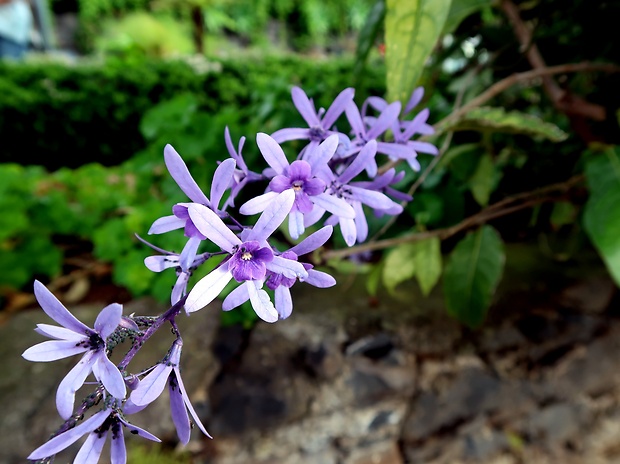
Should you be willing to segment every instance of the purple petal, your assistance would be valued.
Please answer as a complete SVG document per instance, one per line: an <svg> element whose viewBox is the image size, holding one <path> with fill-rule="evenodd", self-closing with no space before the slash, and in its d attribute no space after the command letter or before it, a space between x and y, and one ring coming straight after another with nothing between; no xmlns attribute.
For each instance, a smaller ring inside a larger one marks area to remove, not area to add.
<svg viewBox="0 0 620 464"><path fill-rule="evenodd" d="M336 280L330 275L326 273L312 269L308 270L308 278L304 282L309 284L318 288L326 288L334 286L336 284Z"/></svg>
<svg viewBox="0 0 620 464"><path fill-rule="evenodd" d="M179 263L182 270L187 272L191 267L193 263L197 253L197 251L202 241L200 237L195 236L189 238L184 247L180 255L179 259Z"/></svg>
<svg viewBox="0 0 620 464"><path fill-rule="evenodd" d="M400 138L403 140L409 140L421 127L425 125L430 113L429 109L426 108L416 115L412 121L408 123L402 133Z"/></svg>
<svg viewBox="0 0 620 464"><path fill-rule="evenodd" d="M135 405L131 399L132 398L128 398L125 402L123 406L123 412L125 415L129 415L134 414L141 411L147 407L147 405L139 406Z"/></svg>
<svg viewBox="0 0 620 464"><path fill-rule="evenodd" d="M177 432L177 435L181 443L185 445L189 442L191 434L191 428L189 416L184 401L184 394L181 393L178 383L175 378L176 383L175 387L169 382L168 386L170 402L171 416Z"/></svg>
<svg viewBox="0 0 620 464"><path fill-rule="evenodd" d="M255 240L261 242L265 241L282 223L292 208L295 198L295 194L292 189L280 193L267 207L248 234L247 240Z"/></svg>
<svg viewBox="0 0 620 464"><path fill-rule="evenodd" d="M129 429L132 434L135 434L155 442L161 442L161 440L152 434L145 430L128 422L119 416L120 421L125 427Z"/></svg>
<svg viewBox="0 0 620 464"><path fill-rule="evenodd" d="M279 316L268 295L265 291L260 288L261 283L257 281L247 281L243 284L247 287L248 292L252 306L257 316L266 322L272 323L277 321Z"/></svg>
<svg viewBox="0 0 620 464"><path fill-rule="evenodd" d="M94 326L95 330L99 333L104 340L113 333L119 324L122 316L122 305L114 303L103 308L97 317Z"/></svg>
<svg viewBox="0 0 620 464"><path fill-rule="evenodd" d="M352 198L365 204L369 206L374 209L388 209L392 207L397 204L383 193L371 190L368 190L353 186L349 186L352 193Z"/></svg>
<svg viewBox="0 0 620 464"><path fill-rule="evenodd" d="M85 339L84 335L77 333L69 329L62 327L55 326L47 324L37 324L37 329L36 327L35 332L48 337L59 340L64 340L78 342Z"/></svg>
<svg viewBox="0 0 620 464"><path fill-rule="evenodd" d="M281 320L289 317L292 312L293 307L292 304L292 300L290 290L282 285L277 287L274 292L275 306Z"/></svg>
<svg viewBox="0 0 620 464"><path fill-rule="evenodd" d="M101 455L108 433L108 429L100 433L95 433L91 432L75 457L74 463L87 464L97 464Z"/></svg>
<svg viewBox="0 0 620 464"><path fill-rule="evenodd" d="M295 85L292 89L292 99L295 106L301 115L310 127L322 126L317 115L315 107L311 100L309 100L305 92L300 88Z"/></svg>
<svg viewBox="0 0 620 464"><path fill-rule="evenodd" d="M397 143L379 142L377 144L377 151L397 159L407 159L416 157L416 153L412 148L407 145Z"/></svg>
<svg viewBox="0 0 620 464"><path fill-rule="evenodd" d="M122 375L115 364L107 358L105 351L101 351L95 355L97 361L93 364L92 369L94 374L97 379L102 382L107 391L114 397L118 399L124 399L126 394L126 386Z"/></svg>
<svg viewBox="0 0 620 464"><path fill-rule="evenodd" d="M239 210L240 213L246 215L252 215L264 211L267 207L279 194L277 191L272 191L258 196L248 201L241 206Z"/></svg>
<svg viewBox="0 0 620 464"><path fill-rule="evenodd" d="M346 244L349 246L353 246L355 243L357 235L355 221L352 219L340 218L339 222L341 230L341 232Z"/></svg>
<svg viewBox="0 0 620 464"><path fill-rule="evenodd" d="M278 143L268 135L264 133L258 133L256 137L256 141L263 156L266 161L277 174L282 174L285 172L289 165L288 161L282 149Z"/></svg>
<svg viewBox="0 0 620 464"><path fill-rule="evenodd" d="M88 351L63 379L59 385L56 396L56 403L57 409L61 417L66 420L72 415L76 391L81 387L92 370L92 367L96 360L94 351Z"/></svg>
<svg viewBox="0 0 620 464"><path fill-rule="evenodd" d="M286 129L281 129L273 133L271 136L277 143L281 143L292 140L306 140L310 139L310 129L306 128L284 128Z"/></svg>
<svg viewBox="0 0 620 464"><path fill-rule="evenodd" d="M206 430L200 419L197 414L192 405L189 399L189 397L185 388L178 368L174 368L175 377L177 381L178 387L184 402L192 417L195 423L198 427L207 437L212 438L210 434Z"/></svg>
<svg viewBox="0 0 620 464"><path fill-rule="evenodd" d="M168 232L174 230L182 228L185 226L186 220L179 218L174 215L170 215L158 219L153 223L148 232L148 234L160 234Z"/></svg>
<svg viewBox="0 0 620 464"><path fill-rule="evenodd" d="M303 191L308 195L312 196L320 194L324 192L326 187L326 183L320 179L315 177L309 179L304 182Z"/></svg>
<svg viewBox="0 0 620 464"><path fill-rule="evenodd" d="M339 177L339 181L343 184L347 183L364 170L374 158L377 148L377 143L375 140L371 140L364 146L352 162Z"/></svg>
<svg viewBox="0 0 620 464"><path fill-rule="evenodd" d="M171 304L173 305L177 303L186 293L187 286L189 279L190 275L186 272L181 272L178 276L171 293Z"/></svg>
<svg viewBox="0 0 620 464"><path fill-rule="evenodd" d="M287 176L279 174L272 178L269 184L269 188L272 192L267 193L280 193L285 190L292 188L291 184L291 180ZM242 208L253 201L252 199L242 206ZM263 202L264 207L259 211L263 211L267 203ZM241 212L245 215L246 213Z"/></svg>
<svg viewBox="0 0 620 464"><path fill-rule="evenodd" d="M121 431L118 435L112 434L111 441L111 464L126 464L127 460L127 455L124 437L124 435Z"/></svg>
<svg viewBox="0 0 620 464"><path fill-rule="evenodd" d="M415 151L428 154L435 155L439 154L438 148L434 145L430 143L426 142L412 141L408 143Z"/></svg>
<svg viewBox="0 0 620 464"><path fill-rule="evenodd" d="M352 88L346 88L338 95L325 114L322 120L322 124L325 129L330 129L336 121L340 115L344 112L346 106L351 102L352 102L356 91Z"/></svg>
<svg viewBox="0 0 620 464"><path fill-rule="evenodd" d="M313 204L310 199L309 195L302 191L296 191L295 194L294 209L303 214L307 214L311 212L313 208ZM300 234L303 234L303 229ZM291 211L292 214L295 211ZM300 219L303 221L303 218Z"/></svg>
<svg viewBox="0 0 620 464"><path fill-rule="evenodd" d="M222 303L222 310L229 311L239 306L249 300L249 295L247 289L245 285L240 285L229 293Z"/></svg>
<svg viewBox="0 0 620 464"><path fill-rule="evenodd" d="M160 363L145 377L140 381L139 385L131 394L131 401L138 406L149 404L159 397L163 391L168 381L168 378L172 370L173 366Z"/></svg>
<svg viewBox="0 0 620 464"><path fill-rule="evenodd" d="M419 104L423 97L424 93L424 88L420 86L413 91L409 101L408 102L405 107L404 112L405 115L411 111Z"/></svg>
<svg viewBox="0 0 620 464"><path fill-rule="evenodd" d="M169 172L182 191L194 202L205 205L210 205L209 201L194 180L181 156L177 153L171 145L167 144L164 149L164 160Z"/></svg>
<svg viewBox="0 0 620 464"><path fill-rule="evenodd" d="M355 217L355 212L349 203L348 203L343 199L327 193L322 193L322 194L311 197L311 201L317 206L337 216L352 219ZM305 226L309 226L307 222Z"/></svg>
<svg viewBox="0 0 620 464"><path fill-rule="evenodd" d="M361 243L365 241L368 235L368 226L366 218L362 206L359 202L354 202L353 206L355 210L356 214L355 220L357 233L357 242Z"/></svg>
<svg viewBox="0 0 620 464"><path fill-rule="evenodd" d="M297 278L304 280L307 276L307 272L301 263L293 260L284 258L279 256L274 256L274 260L266 265L267 269L272 272L277 274L281 274L288 278Z"/></svg>
<svg viewBox="0 0 620 464"><path fill-rule="evenodd" d="M321 167L327 164L328 161L332 159L338 147L339 142L339 138L337 134L332 134L319 145L316 150L313 150L305 159L311 166L312 172L314 172Z"/></svg>
<svg viewBox="0 0 620 464"><path fill-rule="evenodd" d="M226 226L218 215L210 209L202 205L192 204L188 209L191 220L199 231L222 249L230 253L236 245L240 244L241 240Z"/></svg>
<svg viewBox="0 0 620 464"><path fill-rule="evenodd" d="M356 136L361 138L365 138L366 129L363 122L358 108L355 103L352 101L346 106L345 110L346 116L353 131Z"/></svg>
<svg viewBox="0 0 620 464"><path fill-rule="evenodd" d="M398 119L400 113L401 107L401 103L397 101L392 103L386 108L382 111L380 115L372 126L367 133L367 139L375 139L382 135L386 130L390 128L393 123Z"/></svg>
<svg viewBox="0 0 620 464"><path fill-rule="evenodd" d="M37 300L46 314L51 318L62 326L75 332L81 334L86 334L90 332L90 329L84 324L72 315L62 303L39 281L35 279L34 286L34 293Z"/></svg>
<svg viewBox="0 0 620 464"><path fill-rule="evenodd" d="M150 256L144 259L144 263L146 267L150 270L154 272L160 272L166 269L179 266L179 261L178 256L169 255L165 256L157 255L159 256Z"/></svg>
<svg viewBox="0 0 620 464"><path fill-rule="evenodd" d="M234 279L238 282L242 282L250 280L264 279L266 271L265 263L258 259L251 259L246 261L242 259L235 260L231 259L229 262L229 269Z"/></svg>
<svg viewBox="0 0 620 464"><path fill-rule="evenodd" d="M231 186L234 172L236 167L236 163L234 159L230 158L223 161L217 168L214 173L210 192L211 200L211 206L217 210L222 196L226 190Z"/></svg>
<svg viewBox="0 0 620 464"><path fill-rule="evenodd" d="M303 221L304 221L304 217L301 211L291 211L289 214L288 227L289 225L289 233L294 240L297 240L304 233L305 229ZM310 202L310 212L312 208L312 204Z"/></svg>
<svg viewBox="0 0 620 464"><path fill-rule="evenodd" d="M233 277L229 271L226 263L212 271L198 282L189 293L184 306L187 313L198 311L213 301L221 292L228 283Z"/></svg>
<svg viewBox="0 0 620 464"><path fill-rule="evenodd" d="M305 180L311 177L311 167L309 163L305 161L301 160L296 160L289 166L287 170L287 174L291 181L298 180Z"/></svg>
<svg viewBox="0 0 620 464"><path fill-rule="evenodd" d="M387 101L382 98L378 97L368 97L364 103L364 107L366 105L372 106L371 107L380 112L384 110L388 105ZM363 112L364 116L366 113L364 110Z"/></svg>
<svg viewBox="0 0 620 464"><path fill-rule="evenodd" d="M55 340L39 343L26 350L22 355L26 360L36 362L46 362L53 361L75 355L89 350L88 347L77 345L75 340ZM84 336L82 340L87 340Z"/></svg>
<svg viewBox="0 0 620 464"><path fill-rule="evenodd" d="M330 238L334 228L330 226L326 226L315 232L298 244L290 249L289 251L294 252L296 255L301 256L311 252L320 247Z"/></svg>
<svg viewBox="0 0 620 464"><path fill-rule="evenodd" d="M320 220L325 213L325 209L318 205L314 201L315 205L312 211L308 214L304 215L304 226L309 227L313 225ZM319 196L313 196L313 201ZM320 194L323 195L328 195L326 194Z"/></svg>
<svg viewBox="0 0 620 464"><path fill-rule="evenodd" d="M67 448L78 440L84 435L93 431L102 425L111 413L111 410L103 410L96 413L91 417L75 427L52 438L47 442L32 452L27 458L29 460L40 460L54 455Z"/></svg>

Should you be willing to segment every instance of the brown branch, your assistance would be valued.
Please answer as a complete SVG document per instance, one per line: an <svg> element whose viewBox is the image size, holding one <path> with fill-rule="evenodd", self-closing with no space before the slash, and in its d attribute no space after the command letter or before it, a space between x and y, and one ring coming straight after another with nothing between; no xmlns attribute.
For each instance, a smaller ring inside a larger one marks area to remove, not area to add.
<svg viewBox="0 0 620 464"><path fill-rule="evenodd" d="M384 249L406 243L437 237L442 240L446 239L468 229L485 223L493 219L507 215L545 202L558 201L558 193L564 193L584 181L583 175L577 175L564 182L554 184L529 192L525 192L508 197L496 203L450 227L429 231L407 234L402 236L363 244L340 250L329 250L321 254L322 260L338 259L364 252Z"/></svg>

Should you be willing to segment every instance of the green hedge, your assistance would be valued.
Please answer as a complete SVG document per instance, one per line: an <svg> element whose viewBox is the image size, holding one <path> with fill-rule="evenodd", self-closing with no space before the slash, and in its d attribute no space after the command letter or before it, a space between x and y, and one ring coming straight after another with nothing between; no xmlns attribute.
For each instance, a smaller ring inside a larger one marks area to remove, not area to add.
<svg viewBox="0 0 620 464"><path fill-rule="evenodd" d="M89 162L99 162L105 165L117 165L146 147L146 143L138 128L143 114L158 103L182 93L194 94L200 110L215 113L223 111L233 113L235 122L267 124L261 130L275 130L282 126L282 107L290 106L290 86L299 84L311 94L317 96L318 104L328 104L340 90L352 84L352 60L316 60L285 57L191 64L185 61L139 60L123 61L113 57L102 62L89 62L74 64L51 62L0 63L0 139L2 143L0 162L43 165L49 169L80 166ZM361 98L370 93L382 94L384 90L382 66L372 66L369 71L363 87L357 90Z"/></svg>

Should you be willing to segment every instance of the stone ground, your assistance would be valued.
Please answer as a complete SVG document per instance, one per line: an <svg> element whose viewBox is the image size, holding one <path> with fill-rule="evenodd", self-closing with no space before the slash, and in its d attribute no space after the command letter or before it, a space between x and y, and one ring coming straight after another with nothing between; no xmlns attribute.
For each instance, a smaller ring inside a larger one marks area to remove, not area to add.
<svg viewBox="0 0 620 464"><path fill-rule="evenodd" d="M178 448L165 397L131 419L163 439L165 450L181 462L220 464L257 463L325 464L480 463L506 464L529 463L620 463L620 302L614 285L599 268L582 272L573 264L574 278L569 271L559 278L545 270L513 274L499 292L488 322L482 329L468 330L446 316L439 291L422 301L414 283L402 284L396 297L368 298L360 281L343 277L334 289L299 289L292 318L275 324L258 323L253 330L220 326L218 304L179 321L185 343L182 364L189 395L215 440L206 439L194 431L189 446ZM20 357L22 350L43 339L32 330L37 322L47 322L41 311L23 311L0 328L0 404L3 414L0 424L0 462L18 463L60 424L53 405L55 387L75 360L52 363L28 363ZM158 360L173 338L165 330L140 359L145 366ZM156 314L159 308L147 299L128 303L125 313ZM101 305L72 307L80 318L91 323ZM69 462L74 451L60 455L56 462ZM126 441L142 444L137 437Z"/></svg>

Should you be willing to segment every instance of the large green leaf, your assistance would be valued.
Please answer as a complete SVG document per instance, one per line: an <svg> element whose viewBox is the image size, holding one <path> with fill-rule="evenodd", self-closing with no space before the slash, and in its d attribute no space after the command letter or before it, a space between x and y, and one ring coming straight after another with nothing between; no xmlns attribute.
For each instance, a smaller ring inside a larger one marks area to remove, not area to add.
<svg viewBox="0 0 620 464"><path fill-rule="evenodd" d="M542 137L555 142L559 142L565 140L568 135L555 125L544 121L535 116L515 111L506 112L504 108L479 107L471 110L457 120L439 128L438 133L444 132L447 130L473 130L523 134Z"/></svg>
<svg viewBox="0 0 620 464"><path fill-rule="evenodd" d="M591 193L590 197L584 208L584 225L586 232L601 255L608 269L616 283L620 285L620 149L616 147L606 151L603 155L594 157L587 162L585 171L586 177Z"/></svg>
<svg viewBox="0 0 620 464"><path fill-rule="evenodd" d="M477 11L492 4L492 0L453 0L443 29L443 34L447 34L452 33L465 18Z"/></svg>
<svg viewBox="0 0 620 464"><path fill-rule="evenodd" d="M502 275L505 259L502 240L497 232L491 226L485 225L476 231L469 234L459 242L451 254L446 266L444 276L444 291L448 313L470 327L478 327L484 320L493 295Z"/></svg>
<svg viewBox="0 0 620 464"><path fill-rule="evenodd" d="M385 30L387 81L388 97L389 101L399 101L406 103L419 79L425 63L440 35L450 8L451 0L387 0L387 7L385 23Z"/></svg>
<svg viewBox="0 0 620 464"><path fill-rule="evenodd" d="M442 269L442 261L439 238L432 237L428 239L402 244L392 249L387 255L383 267L383 282L389 291L393 292L397 285L415 276L419 283L423 294L428 295L439 279Z"/></svg>

